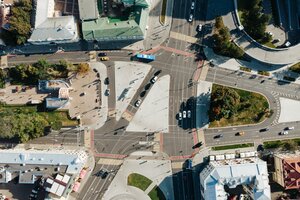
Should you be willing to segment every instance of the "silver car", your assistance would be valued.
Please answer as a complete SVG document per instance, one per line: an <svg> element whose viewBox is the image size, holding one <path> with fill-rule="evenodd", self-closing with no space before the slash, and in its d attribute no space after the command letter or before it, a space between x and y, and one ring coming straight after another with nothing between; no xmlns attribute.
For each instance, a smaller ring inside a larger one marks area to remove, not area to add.
<svg viewBox="0 0 300 200"><path fill-rule="evenodd" d="M193 14L190 14L188 21L191 22L193 21Z"/></svg>

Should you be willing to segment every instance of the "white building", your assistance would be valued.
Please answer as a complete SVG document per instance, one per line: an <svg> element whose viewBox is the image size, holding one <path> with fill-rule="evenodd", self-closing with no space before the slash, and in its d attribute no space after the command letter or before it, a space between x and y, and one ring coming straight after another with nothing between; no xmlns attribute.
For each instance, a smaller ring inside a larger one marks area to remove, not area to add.
<svg viewBox="0 0 300 200"><path fill-rule="evenodd" d="M31 36L28 40L28 42L35 44L61 43L71 42L75 42L79 40L78 32L77 27L74 16L62 16L61 12L54 9L55 5L54 0L36 0L36 9L35 22L34 29Z"/></svg>
<svg viewBox="0 0 300 200"><path fill-rule="evenodd" d="M248 158L244 158L224 160L212 161L207 165L205 169L201 171L200 176L200 182L201 198L207 200L227 200L229 194L225 190L224 186L228 186L228 188L235 188L239 185L242 185L243 189L252 199L257 200L267 200L271 199L270 188L269 184L267 166L265 162L256 157L252 157Z"/></svg>

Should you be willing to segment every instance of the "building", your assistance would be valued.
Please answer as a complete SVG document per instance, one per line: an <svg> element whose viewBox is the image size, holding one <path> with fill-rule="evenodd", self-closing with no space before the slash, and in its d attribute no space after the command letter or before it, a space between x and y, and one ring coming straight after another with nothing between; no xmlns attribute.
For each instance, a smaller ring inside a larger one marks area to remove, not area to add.
<svg viewBox="0 0 300 200"><path fill-rule="evenodd" d="M231 191L235 190L235 188L239 188L241 192L239 195L247 194L251 199L258 200L266 200L271 199L270 188L269 184L267 166L265 162L256 157L250 157L248 158L237 158L225 160L210 161L208 165L201 171L200 176L200 183L201 199L218 200L227 200L228 196L232 195Z"/></svg>
<svg viewBox="0 0 300 200"><path fill-rule="evenodd" d="M79 0L80 17L82 21L82 34L84 39L88 41L124 41L131 40L136 41L144 39L145 31L146 30L149 12L149 5L147 0L118 0L112 1L92 0L88 0L89 3L83 0Z"/></svg>
<svg viewBox="0 0 300 200"><path fill-rule="evenodd" d="M71 89L69 85L69 84L64 81L60 80L39 80L38 87L38 91L42 93L49 93L49 97L45 98L46 108L51 110L56 109L65 109L69 102L69 90Z"/></svg>
<svg viewBox="0 0 300 200"><path fill-rule="evenodd" d="M273 180L279 184L285 189L299 189L300 187L300 154L299 152L295 154L286 153L284 154L274 154L274 163L275 171L273 175Z"/></svg>
<svg viewBox="0 0 300 200"><path fill-rule="evenodd" d="M75 42L79 40L78 34L77 27L74 16L63 16L61 11L55 11L55 4L54 0L37 0L35 7L36 7L35 20L34 28L31 36L28 40L28 42L35 44L63 43L71 42Z"/></svg>
<svg viewBox="0 0 300 200"><path fill-rule="evenodd" d="M88 156L86 152L82 149L72 150L36 150L32 149L28 150L22 149L10 149L6 150L0 150L1 157L0 164L0 183L7 183L18 177L18 184L33 184L39 181L45 189L48 197L54 198L67 197L73 189L73 185L77 177L79 177L86 164Z"/></svg>

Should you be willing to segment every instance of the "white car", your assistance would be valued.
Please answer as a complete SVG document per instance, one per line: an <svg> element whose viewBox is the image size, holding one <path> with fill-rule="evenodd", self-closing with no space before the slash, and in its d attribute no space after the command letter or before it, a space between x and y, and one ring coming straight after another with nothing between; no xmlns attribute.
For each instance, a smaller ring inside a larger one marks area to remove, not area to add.
<svg viewBox="0 0 300 200"><path fill-rule="evenodd" d="M182 120L182 113L180 111L178 114L178 120Z"/></svg>
<svg viewBox="0 0 300 200"><path fill-rule="evenodd" d="M188 118L191 118L191 112L192 111L188 110L187 115Z"/></svg>
<svg viewBox="0 0 300 200"><path fill-rule="evenodd" d="M199 32L203 31L202 30L202 25L200 24L198 25L196 30Z"/></svg>
<svg viewBox="0 0 300 200"><path fill-rule="evenodd" d="M152 84L154 84L158 78L159 77L155 76L150 80Z"/></svg>
<svg viewBox="0 0 300 200"><path fill-rule="evenodd" d="M190 14L188 21L191 22L193 21L193 14Z"/></svg>
<svg viewBox="0 0 300 200"><path fill-rule="evenodd" d="M294 130L296 128L292 127L288 127L284 128L284 130Z"/></svg>
<svg viewBox="0 0 300 200"><path fill-rule="evenodd" d="M281 130L280 135L287 135L288 133L288 131L282 131Z"/></svg>
<svg viewBox="0 0 300 200"><path fill-rule="evenodd" d="M142 101L143 100L139 99L135 102L135 107L139 107Z"/></svg>
<svg viewBox="0 0 300 200"><path fill-rule="evenodd" d="M186 111L183 111L183 118L186 118Z"/></svg>
<svg viewBox="0 0 300 200"><path fill-rule="evenodd" d="M191 10L194 10L195 6L195 2L192 2L191 6Z"/></svg>

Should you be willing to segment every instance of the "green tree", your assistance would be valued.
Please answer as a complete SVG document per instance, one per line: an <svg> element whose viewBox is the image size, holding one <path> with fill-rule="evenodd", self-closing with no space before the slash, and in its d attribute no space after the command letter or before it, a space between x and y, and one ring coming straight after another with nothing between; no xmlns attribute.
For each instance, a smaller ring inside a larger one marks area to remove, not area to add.
<svg viewBox="0 0 300 200"><path fill-rule="evenodd" d="M91 70L89 64L87 63L80 63L77 68L77 74L78 72L81 76L82 75L86 74Z"/></svg>

